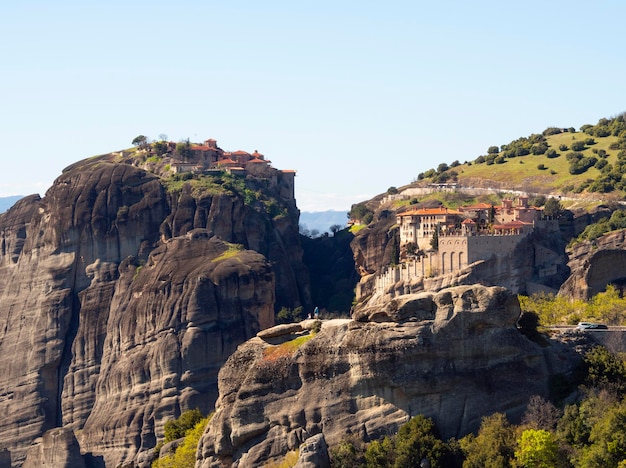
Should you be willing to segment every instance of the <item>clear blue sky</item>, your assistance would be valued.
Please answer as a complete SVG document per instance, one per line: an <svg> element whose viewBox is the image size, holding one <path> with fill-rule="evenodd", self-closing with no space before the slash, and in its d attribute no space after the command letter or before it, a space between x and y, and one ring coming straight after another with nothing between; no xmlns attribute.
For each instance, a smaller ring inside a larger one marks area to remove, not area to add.
<svg viewBox="0 0 626 468"><path fill-rule="evenodd" d="M473 160L487 149L553 126L576 127L626 111L624 18L626 2L532 1L519 2L453 1L316 1L110 1L103 2L6 0L0 7L0 135L2 143L0 196L41 192L42 196L65 166L90 156L129 147L134 136L167 134L170 140L215 138L224 150L261 151L279 169L297 169L296 199L301 210L348 209L351 204L412 181L418 174L442 162Z"/></svg>

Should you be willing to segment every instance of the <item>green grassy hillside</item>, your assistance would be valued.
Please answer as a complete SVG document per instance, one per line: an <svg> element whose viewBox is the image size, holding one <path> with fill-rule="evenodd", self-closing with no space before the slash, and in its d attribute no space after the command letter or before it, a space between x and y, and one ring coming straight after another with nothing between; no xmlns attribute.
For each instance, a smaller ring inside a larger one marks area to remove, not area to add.
<svg viewBox="0 0 626 468"><path fill-rule="evenodd" d="M602 119L595 125L584 125L581 130L548 128L543 133L521 138L501 147L489 147L488 153L465 163L440 164L437 169L432 169L418 176L419 186L428 183L457 182L460 186L495 187L543 193L612 193L622 197L626 191L626 122L623 114L611 119Z"/></svg>

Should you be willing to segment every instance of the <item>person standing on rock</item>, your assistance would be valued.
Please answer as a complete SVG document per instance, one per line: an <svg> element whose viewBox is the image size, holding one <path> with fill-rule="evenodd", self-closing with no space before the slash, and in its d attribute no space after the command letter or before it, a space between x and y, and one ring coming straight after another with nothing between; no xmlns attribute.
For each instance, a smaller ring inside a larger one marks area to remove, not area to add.
<svg viewBox="0 0 626 468"><path fill-rule="evenodd" d="M316 306L314 310L314 317L315 319L319 319L319 308Z"/></svg>

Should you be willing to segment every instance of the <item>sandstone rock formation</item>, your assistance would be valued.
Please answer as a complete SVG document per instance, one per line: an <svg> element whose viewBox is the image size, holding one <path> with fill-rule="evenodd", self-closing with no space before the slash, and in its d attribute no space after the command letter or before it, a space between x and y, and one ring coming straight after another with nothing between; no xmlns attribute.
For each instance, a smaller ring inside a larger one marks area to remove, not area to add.
<svg viewBox="0 0 626 468"><path fill-rule="evenodd" d="M619 230L602 236L596 240L577 243L569 252L569 260L568 265L571 271L571 275L563 284L560 289L559 294L578 299L588 300L594 295L604 290L608 284L616 282L623 283L626 278L626 230Z"/></svg>
<svg viewBox="0 0 626 468"><path fill-rule="evenodd" d="M271 339L256 337L241 345L219 372L219 396L215 414L199 445L199 467L205 468L231 464L235 466L257 466L270 459L276 460L314 435L322 434L331 447L351 433L368 441L393 432L412 415L423 414L434 419L443 437L460 436L478 428L481 416L497 411L505 412L515 420L523 411L530 395L547 396L549 376L557 374L568 375L580 359L576 353L556 342L544 349L527 339L514 327L520 311L516 297L503 288L474 285L449 288L436 293L425 293L397 298L394 304L372 305L355 320L332 320L324 322L321 331L305 342L307 322L301 331L285 330L282 340L273 333Z"/></svg>
<svg viewBox="0 0 626 468"><path fill-rule="evenodd" d="M0 412L4 416L0 431L1 448L8 447L15 467L23 464L29 445L43 436L44 440L28 456L35 461L47 450L47 438L58 438L54 428L62 428L64 437L73 431L83 453L93 464L111 466L135 460L142 450L152 450L166 421L193 407L209 412L217 395L216 378L218 369L238 344L273 323L274 304L294 306L309 303L307 277L297 233L297 211L294 204L284 203L284 216L269 216L262 207L245 204L243 195L233 190L214 194L184 185L179 189L167 189L158 176L106 156L88 159L67 168L42 199L35 195L21 200L0 218Z"/></svg>
<svg viewBox="0 0 626 468"><path fill-rule="evenodd" d="M48 431L29 450L25 461L23 465L24 468L39 468L47 466L58 468L85 468L85 461L80 451L80 447L73 432L69 429L65 428L56 428Z"/></svg>

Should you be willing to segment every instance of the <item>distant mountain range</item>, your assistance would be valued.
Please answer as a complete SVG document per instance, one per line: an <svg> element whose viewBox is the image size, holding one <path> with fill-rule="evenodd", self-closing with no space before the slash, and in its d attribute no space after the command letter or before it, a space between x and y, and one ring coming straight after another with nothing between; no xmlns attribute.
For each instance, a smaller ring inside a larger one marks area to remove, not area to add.
<svg viewBox="0 0 626 468"><path fill-rule="evenodd" d="M342 229L345 227L348 220L346 211L326 210L328 211L316 212L301 212L299 223L301 227L301 232L304 228L310 232L316 230L320 232L318 233L330 232L330 227L334 225L339 225Z"/></svg>
<svg viewBox="0 0 626 468"><path fill-rule="evenodd" d="M15 195L17 196L1 197L0 198L0 213L2 213L6 211L16 203L19 199L23 198L23 196L19 195Z"/></svg>

